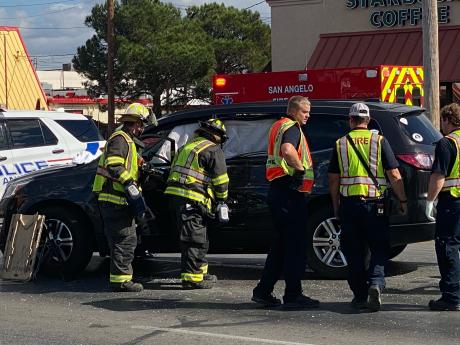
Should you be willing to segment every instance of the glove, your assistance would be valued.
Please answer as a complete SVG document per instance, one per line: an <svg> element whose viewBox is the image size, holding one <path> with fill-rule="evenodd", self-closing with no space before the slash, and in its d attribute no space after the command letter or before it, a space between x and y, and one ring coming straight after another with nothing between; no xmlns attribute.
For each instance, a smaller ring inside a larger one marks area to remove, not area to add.
<svg viewBox="0 0 460 345"><path fill-rule="evenodd" d="M302 185L303 184L304 170L295 170L294 174L292 175L292 179L289 188L292 190L298 191L299 189Z"/></svg>
<svg viewBox="0 0 460 345"><path fill-rule="evenodd" d="M219 222L223 223L227 223L229 220L229 210L228 205L223 202L219 202L216 208L216 214L219 221Z"/></svg>
<svg viewBox="0 0 460 345"><path fill-rule="evenodd" d="M425 207L425 214L428 220L433 221L435 221L435 217L434 219L433 214L434 201L428 201L427 199Z"/></svg>

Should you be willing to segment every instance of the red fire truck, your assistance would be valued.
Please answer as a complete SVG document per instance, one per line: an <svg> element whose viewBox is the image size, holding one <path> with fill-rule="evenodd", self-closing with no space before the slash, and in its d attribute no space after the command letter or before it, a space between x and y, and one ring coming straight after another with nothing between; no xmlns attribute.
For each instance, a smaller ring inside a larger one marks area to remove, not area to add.
<svg viewBox="0 0 460 345"><path fill-rule="evenodd" d="M214 75L213 80L213 100L215 104L225 104L260 101L279 101L286 100L294 95L301 95L314 99L346 99L379 100L385 102L420 106L423 105L423 68L419 66L398 66L380 65L369 67L345 68L258 73L227 75Z"/></svg>

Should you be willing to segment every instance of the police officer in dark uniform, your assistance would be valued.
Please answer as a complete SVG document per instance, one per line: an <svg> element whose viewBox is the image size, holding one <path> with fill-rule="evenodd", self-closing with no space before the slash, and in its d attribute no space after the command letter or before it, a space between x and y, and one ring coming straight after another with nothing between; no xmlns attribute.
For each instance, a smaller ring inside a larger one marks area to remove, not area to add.
<svg viewBox="0 0 460 345"><path fill-rule="evenodd" d="M113 291L140 292L143 288L142 284L132 282L133 269L131 265L137 243L136 226L135 220L136 216L141 227L147 227L145 214L150 211L146 206L138 185L138 165L140 161L137 152L136 144L133 139L142 132L144 116L148 116L148 109L140 103L133 103L126 109L125 114L118 120L124 125L112 134L106 144L104 152L100 158L96 175L93 185L93 190L97 195L99 206L104 223L104 229L108 242L111 256L110 273L110 286Z"/></svg>
<svg viewBox="0 0 460 345"><path fill-rule="evenodd" d="M432 213L434 200L438 197L436 222L435 243L436 254L441 278L439 285L442 295L440 299L429 301L429 309L439 311L460 311L460 261L459 257L460 241L460 168L459 164L460 154L460 105L454 103L441 108L441 130L445 136L436 144L435 158L430 179L425 214L429 220L435 221Z"/></svg>
<svg viewBox="0 0 460 345"><path fill-rule="evenodd" d="M283 300L283 307L289 309L317 308L320 302L303 294L301 280L306 266L307 244L307 222L308 212L306 195L311 192L314 181L313 166L307 142L301 128L307 122L310 115L310 103L307 97L294 96L288 101L287 114L274 123L269 131L268 146L268 157L266 167L266 176L270 183L267 202L274 221L275 235L267 257L261 279L253 291L252 301L265 306L274 306L281 305L281 301L273 294L274 286L283 274L286 285Z"/></svg>
<svg viewBox="0 0 460 345"><path fill-rule="evenodd" d="M388 215L384 212L382 196L387 186L385 175L388 177L396 195L400 201L400 211L405 214L407 210L407 203L402 179L398 169L399 165L387 140L377 133L369 130L370 114L369 108L363 103L356 103L351 108L349 114L349 122L351 130L348 135L338 139L330 161L329 172L329 185L335 215L341 221L341 246L348 264L348 283L354 295L351 306L357 309L369 308L372 312L380 310L381 302L381 293L385 285L384 268L389 256L389 236ZM367 271L365 267L368 245L372 257Z"/></svg>
<svg viewBox="0 0 460 345"><path fill-rule="evenodd" d="M219 119L211 119L200 123L200 127L196 130L196 134L190 141L180 148L173 161L165 192L170 198L170 207L173 220L180 236L181 254L181 274L182 286L187 289L208 289L213 287L217 281L217 277L208 273L208 265L206 257L209 247L207 228L208 218L214 218L216 213L221 222L228 221L228 208L225 202L227 198L229 179L224 155L221 146L227 138L225 126Z"/></svg>

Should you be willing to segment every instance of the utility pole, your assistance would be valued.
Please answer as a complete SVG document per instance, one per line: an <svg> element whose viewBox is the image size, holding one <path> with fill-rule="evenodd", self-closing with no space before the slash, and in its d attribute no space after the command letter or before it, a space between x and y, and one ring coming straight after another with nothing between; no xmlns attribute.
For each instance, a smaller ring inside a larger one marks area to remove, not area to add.
<svg viewBox="0 0 460 345"><path fill-rule="evenodd" d="M113 26L114 16L114 4L113 0L107 0L108 21L107 22L107 40L108 46L107 59L108 57L107 66L107 77L108 99L108 137L112 134L114 130L114 112L115 108L114 91L114 80L113 76L114 64L114 30Z"/></svg>
<svg viewBox="0 0 460 345"><path fill-rule="evenodd" d="M424 76L424 97L425 107L427 110L428 116L436 128L440 128L439 116L440 112L439 70L438 20L438 13L437 0L423 0L423 54Z"/></svg>

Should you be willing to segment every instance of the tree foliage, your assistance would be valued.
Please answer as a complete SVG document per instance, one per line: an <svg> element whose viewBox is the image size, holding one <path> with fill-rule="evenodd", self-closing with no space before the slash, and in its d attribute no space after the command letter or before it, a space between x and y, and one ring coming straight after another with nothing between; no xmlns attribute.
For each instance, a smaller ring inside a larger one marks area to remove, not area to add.
<svg viewBox="0 0 460 345"><path fill-rule="evenodd" d="M176 104L183 104L192 98L210 99L210 80L213 73L236 73L261 70L269 60L270 52L270 31L268 26L261 21L258 13L243 11L221 5L213 4L189 8L185 16L171 4L165 4L158 0L123 0L115 3L114 29L115 33L115 55L114 68L115 94L120 97L135 98L142 94L147 94L152 97L155 106L154 110L157 115L161 114L161 104L166 107ZM73 61L75 69L90 80L96 82L87 86L93 95L107 94L107 5L95 5L84 23L95 30L94 36L88 40L84 46L78 48Z"/></svg>
<svg viewBox="0 0 460 345"><path fill-rule="evenodd" d="M211 38L216 61L215 73L233 73L256 72L260 71L267 65L270 60L271 53L270 40L270 27L262 21L258 12L254 12L247 10L240 10L233 7L227 7L223 4L212 3L199 6L190 7L187 11L187 18L197 22Z"/></svg>

